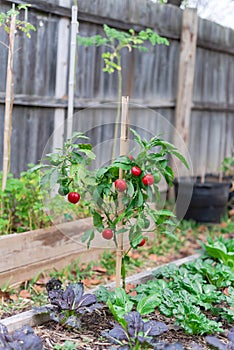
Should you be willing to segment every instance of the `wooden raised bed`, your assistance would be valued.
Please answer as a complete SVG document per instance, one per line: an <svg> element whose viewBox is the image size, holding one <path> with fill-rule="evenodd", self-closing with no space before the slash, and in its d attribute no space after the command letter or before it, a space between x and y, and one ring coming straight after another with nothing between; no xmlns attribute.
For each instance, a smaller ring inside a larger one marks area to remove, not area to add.
<svg viewBox="0 0 234 350"><path fill-rule="evenodd" d="M8 327L8 332L12 332L20 328L25 325L30 325L31 327L43 324L50 320L49 315L44 315L39 314L34 310L30 310L1 320L1 323ZM158 267L145 272L141 272L131 276L126 279L126 283L131 283L129 284L137 285L142 283L146 283L149 280L153 278L153 271L155 271L159 268L163 266L168 265L169 264L164 264ZM194 254L194 255L174 261L173 263L178 266L188 262L194 261L195 259L199 257L199 254ZM109 289L114 289L115 284L113 282L105 286ZM95 291L99 287L97 287L89 291L90 294Z"/></svg>
<svg viewBox="0 0 234 350"><path fill-rule="evenodd" d="M39 273L43 271L63 268L74 260L79 258L81 262L96 260L100 254L105 250L101 248L93 248L89 250L87 255L87 249L85 245L80 243L80 239L84 232L92 227L92 222L91 218L88 218L62 224L44 229L40 229L32 231L0 237L0 249L1 253L0 264L0 286L7 282L11 285L34 277Z"/></svg>
<svg viewBox="0 0 234 350"><path fill-rule="evenodd" d="M0 237L0 249L1 253L0 264L0 288L5 282L10 285L34 278L38 274L45 271L51 271L55 269L59 270L66 266L78 258L80 262L88 262L97 260L106 249L115 248L113 242L106 242L106 240L100 240L100 236L96 236L92 243L91 247L88 251L86 245L81 243L81 238L85 231L92 228L92 218L87 218L53 226L48 228L35 230L21 233L8 235ZM128 238L124 237L124 246L128 244ZM150 239L151 234L148 235Z"/></svg>

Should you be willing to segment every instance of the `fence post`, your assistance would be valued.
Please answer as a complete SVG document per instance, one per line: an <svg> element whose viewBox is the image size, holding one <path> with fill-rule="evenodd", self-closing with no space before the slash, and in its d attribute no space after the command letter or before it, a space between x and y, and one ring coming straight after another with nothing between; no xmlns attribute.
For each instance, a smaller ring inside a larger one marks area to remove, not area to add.
<svg viewBox="0 0 234 350"><path fill-rule="evenodd" d="M181 40L178 75L177 92L176 105L175 116L175 127L177 131L182 138L184 142L187 148L189 144L189 137L190 123L192 102L193 90L194 74L195 68L196 46L197 38L198 18L196 9L186 8L183 12ZM178 139L174 138L174 143L179 149ZM178 173L181 175L181 172ZM181 169L182 172L182 166Z"/></svg>
<svg viewBox="0 0 234 350"><path fill-rule="evenodd" d="M58 26L58 36L57 57L56 72L56 76L55 97L60 99L64 98L67 94L67 87L68 65L68 58L69 36L69 27L70 21L66 18L60 18ZM53 152L57 148L62 148L64 140L65 118L66 107L62 108L56 108L54 115L54 124L53 147ZM66 0L60 0L59 3L60 6L69 6L69 2Z"/></svg>
<svg viewBox="0 0 234 350"><path fill-rule="evenodd" d="M72 14L71 29L70 50L69 76L68 91L68 105L67 126L67 138L69 138L72 136L73 126L73 120L74 100L74 96L75 78L75 74L76 52L76 48L78 28L79 24L77 20L78 11L78 7L76 6L72 6Z"/></svg>

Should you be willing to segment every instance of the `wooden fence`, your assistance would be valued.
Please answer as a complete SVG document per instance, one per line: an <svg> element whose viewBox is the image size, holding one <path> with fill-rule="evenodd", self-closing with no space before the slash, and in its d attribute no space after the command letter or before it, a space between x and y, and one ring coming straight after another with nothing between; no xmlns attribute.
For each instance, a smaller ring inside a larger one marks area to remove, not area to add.
<svg viewBox="0 0 234 350"><path fill-rule="evenodd" d="M178 89L182 89L185 78L181 72L181 40L183 11L171 5L155 4L151 1L133 0L78 0L79 35L88 36L102 32L103 23L121 30L133 28L137 31L149 27L170 40L170 47L158 46L150 48L148 53L131 52L125 51L123 55L123 94L130 95L131 107L131 123L148 135L164 131L167 139L173 139L173 125L177 125L175 116L185 112L189 115L188 134L189 151L195 172L218 171L223 157L231 154L233 146L234 114L234 31L203 19L198 20L197 38L194 51L194 72L184 73L189 77L194 73L194 79L183 92L185 107L178 107L179 97ZM67 107L69 43L71 6L74 1L66 0L32 0L28 19L37 29L30 40L20 34L16 36L16 49L14 59L15 83L15 97L13 120L11 172L17 175L27 168L27 163L37 163L41 158L43 153L59 145L64 134L64 129L61 125L66 117ZM77 52L75 100L75 110L74 129L87 130L100 154L100 162L103 163L111 157L109 143L112 137L117 97L116 74L110 75L102 72L103 63L101 56L103 48L85 48L79 45ZM2 159L3 147L4 101L7 58L7 49L0 44L0 159ZM10 9L13 0L2 0L1 11ZM0 40L6 42L7 38L4 32L0 27ZM185 90L189 88L192 97L191 104L186 104L186 93L189 101L189 90ZM179 128L179 134L183 133L183 121ZM48 142L54 130L57 130L52 139ZM16 4L24 2L16 0ZM183 63L189 65L191 61Z"/></svg>

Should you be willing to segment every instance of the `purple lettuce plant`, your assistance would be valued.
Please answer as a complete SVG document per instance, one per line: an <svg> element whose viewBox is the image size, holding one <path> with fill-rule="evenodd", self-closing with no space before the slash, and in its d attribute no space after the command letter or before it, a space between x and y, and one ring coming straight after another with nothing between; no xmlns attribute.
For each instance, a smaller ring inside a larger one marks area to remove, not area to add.
<svg viewBox="0 0 234 350"><path fill-rule="evenodd" d="M233 326L231 330L228 334L227 337L228 341L227 343L223 343L218 337L214 336L207 336L205 339L207 343L212 349L223 350L234 350L234 328Z"/></svg>
<svg viewBox="0 0 234 350"><path fill-rule="evenodd" d="M53 320L69 327L76 328L80 328L80 316L87 312L92 312L97 309L103 307L103 305L97 302L95 295L90 293L84 294L84 288L83 283L80 282L68 285L65 290L62 287L62 283L58 280L53 278L47 283L46 287L48 294L48 298L52 306L52 309L49 306L50 316Z"/></svg>
<svg viewBox="0 0 234 350"><path fill-rule="evenodd" d="M42 350L44 349L40 338L34 334L34 330L31 327L27 326L15 331L12 335L10 335L6 326L0 323L0 350Z"/></svg>
<svg viewBox="0 0 234 350"><path fill-rule="evenodd" d="M167 331L168 329L165 323L152 320L148 321L144 321L138 311L132 311L125 315L120 324L114 324L114 328L110 330L106 330L102 332L102 335L108 338L113 344L117 345L117 347L113 347L113 349L129 350L132 349L137 350L142 348L146 349L150 347L155 344L155 337Z"/></svg>
<svg viewBox="0 0 234 350"><path fill-rule="evenodd" d="M66 287L65 292L62 288L49 290L48 295L51 304L56 306L62 310L75 310L76 312L81 314L87 312L85 311L91 312L96 309L96 296L90 293L84 294L84 288L83 283L79 282L74 284L70 284ZM48 285L47 288L48 291Z"/></svg>

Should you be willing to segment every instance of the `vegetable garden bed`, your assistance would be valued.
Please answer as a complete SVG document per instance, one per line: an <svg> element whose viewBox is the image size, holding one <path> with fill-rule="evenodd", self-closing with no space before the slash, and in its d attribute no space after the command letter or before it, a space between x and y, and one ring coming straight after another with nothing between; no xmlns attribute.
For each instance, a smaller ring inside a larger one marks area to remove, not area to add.
<svg viewBox="0 0 234 350"><path fill-rule="evenodd" d="M131 297L136 300L137 294L141 300L145 297L142 293L151 293L151 303L144 303L139 307L140 301L137 302L136 307L143 315L143 319L160 322L160 328L163 323L167 329L157 336L155 345L151 347L140 346L139 349L209 349L208 340L216 342L216 349L231 349L232 343L231 323L220 316L222 313L222 308L227 306L224 301L212 301L216 306L220 307L220 314L215 315L211 309L207 306L209 304L207 297L209 293L212 299L211 289L216 290L215 284L219 285L220 297L224 300L226 296L232 298L233 280L227 279L227 286L229 285L229 293L228 287L225 287L224 275L220 277L220 268L226 271L222 264L219 264L219 280L214 277L212 286L206 282L205 286L210 287L205 291L201 291L202 295L200 299L202 313L207 317L204 321L204 335L200 332L196 332L197 323L185 320L193 316L195 321L199 313L192 315L192 311L188 312L181 321L181 324L175 323L178 318L178 313L172 316L163 311L162 305L166 305L165 301L161 302L158 307L154 308L155 297L152 294L151 288L155 289L155 294L159 294L155 287L163 275L166 283L174 279L176 283L180 284L182 294L181 282L186 286L191 298L199 294L195 293L201 288L199 275L194 274L196 278L188 280L184 270L188 265L190 272L192 268L198 269L199 265L199 255L197 254L185 258L174 261L173 265L178 267L171 268L172 264L165 264L157 268L131 276L127 280L127 286L132 289L136 286L136 292L130 292ZM108 307L104 304L103 308L95 310L91 313L82 314L80 319L81 323L81 328L77 329L69 328L50 320L48 315L42 314L38 310L25 312L5 319L0 322L9 328L7 329L11 332L25 324L33 326L35 333L40 336L45 350L54 349L68 350L77 349L95 350L108 349L112 346L110 339L104 337L102 332L113 327L112 322L116 321L113 316ZM206 338L205 334L214 333L207 329L214 326L214 322L218 322L222 320L223 333L216 332L216 339ZM127 295L121 292L121 301L118 307L118 316L123 310L131 309ZM115 287L114 283L106 285L107 289L104 290L102 286L98 293L96 288L88 292L94 293L102 299L105 297L105 290L109 292ZM208 265L212 267L211 261L204 261L204 268ZM165 288L165 299L168 303L168 290ZM178 303L176 308L187 307ZM175 284L171 291L177 293ZM190 327L194 327L194 334L191 334ZM167 311L171 309L171 305L167 304ZM213 259L213 267L217 263ZM191 300L188 299L188 308ZM199 328L203 327L200 321ZM114 304L118 304L116 298ZM230 318L232 312L230 307ZM207 324L207 319L211 320ZM146 307L145 311L142 310Z"/></svg>
<svg viewBox="0 0 234 350"><path fill-rule="evenodd" d="M1 320L1 323L8 327L9 332L12 332L17 329L24 325L37 326L42 324L48 322L50 318L48 316L40 314L35 310L30 310ZM146 283L148 281L153 278L152 272L156 271L159 267L146 271L141 272L128 277L126 280L127 284L129 284L133 287L142 283ZM194 255L174 261L173 263L178 266L182 265L184 263L192 261L196 259L200 254L194 254ZM113 282L105 286L109 290L113 290L115 287L115 283ZM89 293L94 293L99 288L97 287L89 291ZM169 264L164 264L160 266L161 267Z"/></svg>
<svg viewBox="0 0 234 350"><path fill-rule="evenodd" d="M24 325L36 326L44 323L48 321L49 317L39 314L35 310L31 310L6 318L0 322L7 326L9 331L11 332L15 330ZM126 281L130 285L135 286L139 284L144 283L151 279L153 277L152 272L159 268L155 268L145 272L145 271L128 277ZM200 254L194 254L194 255L184 258L176 260L174 263L178 266L186 262L192 261L197 258ZM107 284L106 288L113 290L115 286L114 282ZM90 293L96 292L97 288L95 288L91 290L88 292ZM165 264L161 266L168 265Z"/></svg>

